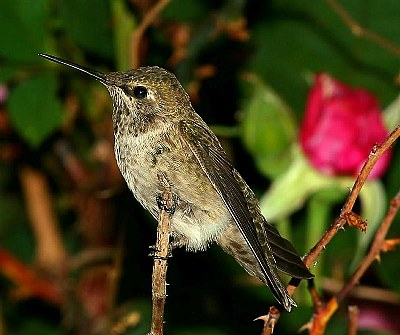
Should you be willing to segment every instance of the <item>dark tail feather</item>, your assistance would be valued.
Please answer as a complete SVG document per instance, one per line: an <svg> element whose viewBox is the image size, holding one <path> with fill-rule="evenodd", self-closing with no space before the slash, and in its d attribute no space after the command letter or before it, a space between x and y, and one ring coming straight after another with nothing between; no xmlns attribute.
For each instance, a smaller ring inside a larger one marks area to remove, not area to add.
<svg viewBox="0 0 400 335"><path fill-rule="evenodd" d="M293 277L301 279L309 279L315 276L307 269L291 243L287 239L283 238L275 228L269 224L265 224L265 228L267 231L267 237L268 243L271 248L276 264L277 268L283 272Z"/></svg>

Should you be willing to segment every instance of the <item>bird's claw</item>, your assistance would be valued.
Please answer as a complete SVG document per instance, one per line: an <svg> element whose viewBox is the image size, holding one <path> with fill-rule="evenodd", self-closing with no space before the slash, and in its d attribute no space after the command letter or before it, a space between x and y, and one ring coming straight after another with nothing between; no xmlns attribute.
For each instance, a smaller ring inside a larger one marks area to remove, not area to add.
<svg viewBox="0 0 400 335"><path fill-rule="evenodd" d="M168 200L163 197L163 194L158 194L156 198L157 204L159 209L162 210L171 215L175 212L178 200L178 197L174 194L172 194L172 204L168 204Z"/></svg>

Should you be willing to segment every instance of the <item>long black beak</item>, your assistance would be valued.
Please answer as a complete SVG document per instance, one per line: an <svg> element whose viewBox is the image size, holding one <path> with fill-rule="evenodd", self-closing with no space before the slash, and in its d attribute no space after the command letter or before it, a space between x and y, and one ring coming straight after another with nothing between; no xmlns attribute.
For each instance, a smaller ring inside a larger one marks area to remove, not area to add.
<svg viewBox="0 0 400 335"><path fill-rule="evenodd" d="M44 58L57 63L70 67L85 73L93 77L98 80L102 83L107 85L108 81L104 74L100 72L84 67L74 63L51 55L40 53L38 55Z"/></svg>

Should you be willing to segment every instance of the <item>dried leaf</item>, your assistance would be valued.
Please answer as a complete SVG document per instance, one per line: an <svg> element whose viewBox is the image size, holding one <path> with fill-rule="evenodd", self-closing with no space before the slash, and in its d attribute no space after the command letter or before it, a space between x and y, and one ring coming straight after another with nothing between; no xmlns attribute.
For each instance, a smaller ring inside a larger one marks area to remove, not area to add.
<svg viewBox="0 0 400 335"><path fill-rule="evenodd" d="M367 221L362 219L363 218L359 215L353 212L349 212L344 214L344 218L345 218L347 223L349 226L357 228L364 232L366 232L367 228Z"/></svg>

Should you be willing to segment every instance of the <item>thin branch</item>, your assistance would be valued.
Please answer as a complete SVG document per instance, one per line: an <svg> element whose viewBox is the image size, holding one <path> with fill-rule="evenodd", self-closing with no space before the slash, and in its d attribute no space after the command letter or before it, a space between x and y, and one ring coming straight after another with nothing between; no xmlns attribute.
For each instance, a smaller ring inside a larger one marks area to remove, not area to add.
<svg viewBox="0 0 400 335"><path fill-rule="evenodd" d="M331 8L335 11L349 28L355 36L364 37L370 40L381 47L387 50L398 57L400 57L400 47L395 44L387 39L374 32L364 28L352 17L346 9L335 0L327 0L327 2Z"/></svg>
<svg viewBox="0 0 400 335"><path fill-rule="evenodd" d="M391 201L389 210L382 223L375 235L375 237L369 252L363 260L352 276L337 295L331 298L327 305L322 309L319 312L313 319L310 334L315 335L320 334L324 334L327 324L334 313L337 309L339 304L347 295L350 291L359 281L362 276L372 263L372 262L378 258L385 240L388 231L400 207L400 191Z"/></svg>
<svg viewBox="0 0 400 335"><path fill-rule="evenodd" d="M375 146L372 150L368 158L360 172L342 209L339 216L320 240L303 259L304 264L309 268L313 265L321 253L336 234L346 223L346 215L344 214L351 212L352 209L359 194L372 169L381 156L389 149L400 136L400 124L386 139L380 146ZM316 329L319 331L311 332L309 333L314 335L323 334L327 322L337 309L338 307L338 302L334 296L325 307L321 309L322 313L314 318L312 322L307 325L307 328L312 329ZM289 295L292 295L300 282L300 280L292 277L287 288ZM268 320L269 315L265 316L265 320ZM317 294L316 290L314 293Z"/></svg>
<svg viewBox="0 0 400 335"><path fill-rule="evenodd" d="M318 314L314 315L312 321L307 324L309 330L309 334L312 335L323 335L325 332L326 327L327 323L333 315L337 310L338 308L338 304L336 299L332 298L328 302L324 307L323 309L319 310Z"/></svg>
<svg viewBox="0 0 400 335"><path fill-rule="evenodd" d="M352 276L347 282L342 289L337 295L337 299L339 302L342 301L352 288L358 283L362 276L369 267L379 256L387 234L390 227L400 207L400 192L390 201L390 207L387 214L384 219L381 225L377 231L373 242L369 252L363 260Z"/></svg>
<svg viewBox="0 0 400 335"><path fill-rule="evenodd" d="M322 237L320 240L303 259L304 262L307 267L311 267L317 259L320 253L324 250L326 246L336 234L346 224L345 214L351 212L357 198L372 169L381 156L389 149L400 136L400 126L397 127L386 139L381 145L374 147L358 176L342 209L339 216L328 230Z"/></svg>
<svg viewBox="0 0 400 335"><path fill-rule="evenodd" d="M281 315L280 311L275 307L271 305L268 315L264 315L257 318L253 321L261 320L264 322L263 331L262 329L261 335L270 335L273 333L275 326L279 319Z"/></svg>
<svg viewBox="0 0 400 335"><path fill-rule="evenodd" d="M323 307L323 302L316 289L314 284L314 280L313 279L308 281L309 282L308 289L310 293L311 298L313 302L314 309L314 313L317 314L318 314Z"/></svg>
<svg viewBox="0 0 400 335"><path fill-rule="evenodd" d="M357 334L358 324L359 312L359 308L356 306L349 306L348 309L349 320L348 327L348 335L355 335Z"/></svg>
<svg viewBox="0 0 400 335"><path fill-rule="evenodd" d="M164 309L166 298L166 283L167 261L169 254L169 240L171 231L170 222L170 213L173 211L174 205L173 197L170 189L165 186L162 196L162 201L164 205L164 208L160 208L160 212L159 223L157 229L157 239L155 247L152 281L152 301L153 303L151 329L149 335L163 335L164 331Z"/></svg>
<svg viewBox="0 0 400 335"><path fill-rule="evenodd" d="M28 214L33 231L35 235L36 249L36 259L39 266L49 272L56 272L52 274L60 274L64 269L67 256L66 250L62 241L61 234L58 221L53 208L53 201L49 185L45 175L40 171L27 166L22 166L19 171L21 185L25 198Z"/></svg>
<svg viewBox="0 0 400 335"><path fill-rule="evenodd" d="M140 46L143 36L145 32L148 28L155 20L159 14L168 4L171 0L159 0L143 18L140 24L137 28L132 35L131 50L131 64L132 68L136 68L140 66Z"/></svg>

